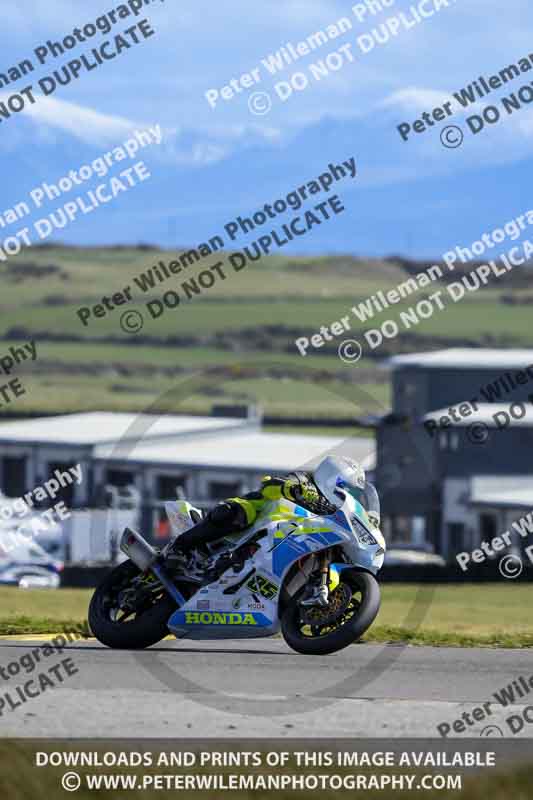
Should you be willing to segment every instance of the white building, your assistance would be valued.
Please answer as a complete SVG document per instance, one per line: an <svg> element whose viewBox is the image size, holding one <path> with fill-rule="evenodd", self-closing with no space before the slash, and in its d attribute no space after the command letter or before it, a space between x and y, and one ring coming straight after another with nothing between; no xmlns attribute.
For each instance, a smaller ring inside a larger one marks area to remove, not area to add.
<svg viewBox="0 0 533 800"><path fill-rule="evenodd" d="M168 441L142 441L133 447L98 446L94 453L94 473L98 481L109 482L105 477L122 473L146 498L169 499L169 489L179 486L185 495L200 503L217 500L256 488L265 474L283 475L295 469L307 469L328 452L343 453L364 463L369 470L375 466L375 447L372 439L331 437L264 432L258 430L240 432L238 436L234 432L194 438L176 443Z"/></svg>
<svg viewBox="0 0 533 800"><path fill-rule="evenodd" d="M87 505L91 503L96 486L93 471L93 461L96 448L106 446L112 451L118 447L124 452L140 443L158 442L177 443L223 433L227 436L257 429L258 419L238 419L234 418L99 412L91 412L38 418L4 423L0 424L0 486L4 494L10 497L20 496L41 484L57 469L64 470L73 465L81 464L84 481L78 486L66 487L62 495L69 506ZM117 480L107 482L125 485L117 474Z"/></svg>
<svg viewBox="0 0 533 800"><path fill-rule="evenodd" d="M373 439L262 432L258 416L244 418L133 414L96 412L60 416L0 424L0 487L4 494L12 497L21 496L46 480L55 470L81 464L83 475L82 485L67 485L58 497L70 508L102 508L105 504L104 487L134 487L141 502L140 527L146 535L165 535L164 501L177 498L178 493L200 507L207 508L219 500L257 489L265 474L284 475L293 470L310 468L327 453L345 454L361 462L369 471L375 468L375 447ZM80 512L74 520L77 524L85 512Z"/></svg>

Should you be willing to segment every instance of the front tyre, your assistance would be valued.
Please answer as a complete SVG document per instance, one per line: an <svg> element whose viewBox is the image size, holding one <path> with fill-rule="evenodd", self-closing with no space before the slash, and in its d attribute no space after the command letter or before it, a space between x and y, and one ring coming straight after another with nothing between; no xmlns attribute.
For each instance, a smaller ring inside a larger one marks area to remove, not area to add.
<svg viewBox="0 0 533 800"><path fill-rule="evenodd" d="M330 594L328 606L324 608L318 607L304 608L299 606L299 601L305 593L305 586L290 599L281 617L281 629L284 639L290 647L299 653L313 655L326 655L342 649L358 640L374 621L380 608L380 592L379 585L375 577L369 573L352 570L342 570L339 585Z"/></svg>
<svg viewBox="0 0 533 800"><path fill-rule="evenodd" d="M153 576L141 573L137 566L129 560L122 563L107 574L96 589L89 606L88 619L89 625L94 635L103 644L114 649L142 649L157 643L168 634L167 621L177 606Z"/></svg>

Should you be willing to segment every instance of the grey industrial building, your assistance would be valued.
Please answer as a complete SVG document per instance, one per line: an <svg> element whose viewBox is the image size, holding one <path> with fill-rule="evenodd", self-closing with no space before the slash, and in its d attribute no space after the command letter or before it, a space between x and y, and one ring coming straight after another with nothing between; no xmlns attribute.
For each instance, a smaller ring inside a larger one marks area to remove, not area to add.
<svg viewBox="0 0 533 800"><path fill-rule="evenodd" d="M382 505L384 532L389 544L431 550L453 561L457 552L472 549L510 527L511 521L533 509L533 350L450 349L435 352L395 356L390 361L392 388L391 412L368 422L376 429L376 439L274 433L263 430L260 417L251 410L240 415L186 416L93 412L0 423L0 490L9 497L20 496L45 480L55 470L81 463L84 477L80 486L72 485L62 488L62 497L71 508L103 508L109 486L121 491L131 486L141 502L140 524L145 535L156 534L164 520L163 503L179 493L205 509L218 500L256 488L263 475L310 467L327 452L343 453L363 463L378 486Z"/></svg>
<svg viewBox="0 0 533 800"><path fill-rule="evenodd" d="M506 530L512 520L533 509L533 350L450 349L436 352L395 356L390 361L392 376L392 410L380 420L377 430L377 460L376 477L385 513L385 534L391 542L430 547L451 561L458 551L468 550Z"/></svg>

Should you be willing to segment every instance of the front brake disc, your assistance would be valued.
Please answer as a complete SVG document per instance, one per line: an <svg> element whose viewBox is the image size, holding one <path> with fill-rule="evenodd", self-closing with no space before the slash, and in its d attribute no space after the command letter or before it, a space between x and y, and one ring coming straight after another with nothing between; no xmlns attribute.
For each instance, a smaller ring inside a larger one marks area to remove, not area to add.
<svg viewBox="0 0 533 800"><path fill-rule="evenodd" d="M300 607L300 617L301 623L316 626L322 626L331 624L337 620L347 609L353 594L346 583L341 583L330 593L328 605L323 607L322 606Z"/></svg>

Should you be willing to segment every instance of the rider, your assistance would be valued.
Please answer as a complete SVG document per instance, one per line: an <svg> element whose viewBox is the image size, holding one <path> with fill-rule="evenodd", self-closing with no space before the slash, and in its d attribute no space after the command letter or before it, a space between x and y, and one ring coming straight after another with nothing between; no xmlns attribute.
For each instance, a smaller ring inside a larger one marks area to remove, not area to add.
<svg viewBox="0 0 533 800"><path fill-rule="evenodd" d="M243 496L229 499L218 504L197 525L180 535L173 546L174 551L187 552L214 541L230 533L239 532L252 525L265 504L270 501L285 498L318 515L331 515L342 505L343 499L342 491L348 491L368 509L367 498L371 485L366 482L364 469L357 463L347 458L339 456L328 456L322 460L314 471L298 471L290 473L286 478L265 476L262 481L260 490ZM373 521L379 525L379 518Z"/></svg>

